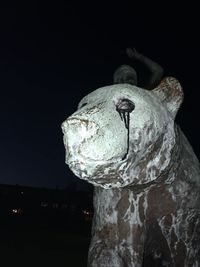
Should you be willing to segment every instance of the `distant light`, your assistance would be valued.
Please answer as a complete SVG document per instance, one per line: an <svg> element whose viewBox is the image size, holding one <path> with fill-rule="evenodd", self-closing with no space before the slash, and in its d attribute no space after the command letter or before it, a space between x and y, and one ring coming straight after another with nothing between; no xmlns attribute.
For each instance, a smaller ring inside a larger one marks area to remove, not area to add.
<svg viewBox="0 0 200 267"><path fill-rule="evenodd" d="M24 194L23 190L22 192L21 190L21 194Z"/></svg>
<svg viewBox="0 0 200 267"><path fill-rule="evenodd" d="M93 216L93 212L88 210L82 210L82 211L84 215L84 220L87 221L92 221Z"/></svg>
<svg viewBox="0 0 200 267"><path fill-rule="evenodd" d="M18 213L18 210L17 209L13 209L12 212L16 214Z"/></svg>
<svg viewBox="0 0 200 267"><path fill-rule="evenodd" d="M12 209L12 213L15 214L22 214L23 212L23 210L19 208L17 209Z"/></svg>
<svg viewBox="0 0 200 267"><path fill-rule="evenodd" d="M93 213L87 210L83 210L82 212L86 215L91 215Z"/></svg>
<svg viewBox="0 0 200 267"><path fill-rule="evenodd" d="M41 207L45 208L48 207L48 202L42 201L41 203Z"/></svg>

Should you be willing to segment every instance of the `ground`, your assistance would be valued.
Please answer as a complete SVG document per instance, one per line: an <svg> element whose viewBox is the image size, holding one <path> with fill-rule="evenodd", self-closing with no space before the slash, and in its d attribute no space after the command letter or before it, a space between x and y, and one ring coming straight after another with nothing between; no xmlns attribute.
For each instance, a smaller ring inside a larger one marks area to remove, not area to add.
<svg viewBox="0 0 200 267"><path fill-rule="evenodd" d="M6 225L1 223L0 236L0 250L1 254L0 261L0 265L4 267L18 266L35 267L57 266L60 267L64 266L85 267L87 260L87 253L90 240L88 225L79 227L77 225L72 228L66 226L66 229L62 224L61 228L49 226L40 223L35 225L31 225L29 224L26 226L18 221L13 220L12 223ZM76 227L78 231L74 231Z"/></svg>

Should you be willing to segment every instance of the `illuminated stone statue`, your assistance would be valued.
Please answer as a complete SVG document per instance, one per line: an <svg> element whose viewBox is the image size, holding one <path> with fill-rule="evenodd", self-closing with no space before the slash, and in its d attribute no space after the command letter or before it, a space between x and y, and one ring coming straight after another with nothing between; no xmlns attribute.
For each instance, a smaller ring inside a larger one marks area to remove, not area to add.
<svg viewBox="0 0 200 267"><path fill-rule="evenodd" d="M158 82L158 75L152 79L148 87L155 89L147 90L136 86L137 79L135 71L124 64L114 75L114 85L99 88L83 98L79 104L78 110L62 123L66 153L66 162L75 175L95 185L94 198L94 213L91 244L89 249L88 262L88 267L130 267L170 266L200 267L200 174L199 163L190 145L181 130L174 122L175 117L183 99L183 91L178 81L174 78L168 77ZM158 66L143 56L155 70L159 70ZM129 55L133 57L139 56L135 50L129 50Z"/></svg>

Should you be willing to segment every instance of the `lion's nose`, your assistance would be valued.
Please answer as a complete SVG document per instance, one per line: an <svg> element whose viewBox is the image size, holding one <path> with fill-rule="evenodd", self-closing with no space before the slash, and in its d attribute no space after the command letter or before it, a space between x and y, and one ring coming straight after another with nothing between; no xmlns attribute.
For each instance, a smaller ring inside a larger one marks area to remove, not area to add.
<svg viewBox="0 0 200 267"><path fill-rule="evenodd" d="M79 139L79 141L90 138L96 134L99 128L97 124L95 122L87 120L87 119L72 117L63 122L62 127L63 133L71 138Z"/></svg>

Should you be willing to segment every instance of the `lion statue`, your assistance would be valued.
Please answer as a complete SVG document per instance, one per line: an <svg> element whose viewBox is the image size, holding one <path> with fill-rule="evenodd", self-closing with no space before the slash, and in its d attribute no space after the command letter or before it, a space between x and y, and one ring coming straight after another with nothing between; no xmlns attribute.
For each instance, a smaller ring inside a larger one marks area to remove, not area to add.
<svg viewBox="0 0 200 267"><path fill-rule="evenodd" d="M200 172L199 163L188 141L181 130L174 121L183 99L183 92L180 83L174 78L170 77L162 78L162 68L156 63L139 53L134 49L127 49L129 57L138 60L147 66L152 74L145 86L141 87L137 86L137 76L135 70L127 65L123 65L114 73L114 84L97 89L83 98L79 103L78 110L65 120L62 125L66 155L66 162L75 175L94 185L94 214L92 230L92 237L88 257L88 267L148 267L153 266L200 267Z"/></svg>

